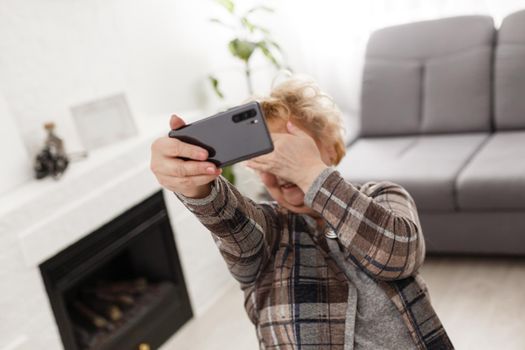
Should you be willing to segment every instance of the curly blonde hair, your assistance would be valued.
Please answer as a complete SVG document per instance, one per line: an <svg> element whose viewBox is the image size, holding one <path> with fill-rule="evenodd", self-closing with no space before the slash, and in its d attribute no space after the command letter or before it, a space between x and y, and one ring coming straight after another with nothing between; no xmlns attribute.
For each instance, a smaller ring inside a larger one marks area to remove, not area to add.
<svg viewBox="0 0 525 350"><path fill-rule="evenodd" d="M342 114L330 96L320 90L319 86L314 81L295 78L291 78L281 83L271 90L269 97L255 98L260 104L265 115L265 119L270 123L276 121L291 121L300 125L312 133L316 140L328 146L334 145L336 155L335 164L338 164L346 153L343 137L344 128L342 121Z"/></svg>

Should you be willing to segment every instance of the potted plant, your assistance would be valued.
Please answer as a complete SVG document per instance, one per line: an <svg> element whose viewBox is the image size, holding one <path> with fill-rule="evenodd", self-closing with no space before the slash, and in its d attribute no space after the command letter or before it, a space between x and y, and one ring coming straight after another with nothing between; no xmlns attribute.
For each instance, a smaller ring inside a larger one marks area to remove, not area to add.
<svg viewBox="0 0 525 350"><path fill-rule="evenodd" d="M211 18L210 21L232 32L233 36L227 43L227 47L232 56L243 63L247 91L249 95L254 95L252 69L251 62L256 52L260 52L267 61L278 70L285 68L289 70L289 68L285 67L282 49L271 36L268 29L258 24L254 23L253 18L255 14L260 12L273 13L273 9L267 6L260 5L252 7L242 12L239 11L233 0L215 0L219 5L226 10L226 19ZM223 100L225 95L221 88L219 79L215 75L209 74L208 79L215 94L219 99ZM223 169L223 176L227 178L230 182L235 183L235 175L231 166Z"/></svg>

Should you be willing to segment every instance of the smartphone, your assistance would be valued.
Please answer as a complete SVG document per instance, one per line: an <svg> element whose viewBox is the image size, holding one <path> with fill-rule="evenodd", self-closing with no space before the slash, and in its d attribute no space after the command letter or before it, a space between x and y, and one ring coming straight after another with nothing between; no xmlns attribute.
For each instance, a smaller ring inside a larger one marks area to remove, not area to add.
<svg viewBox="0 0 525 350"><path fill-rule="evenodd" d="M169 137L176 138L184 142L199 146L207 150L209 155L208 161L212 162L218 167L224 167L253 157L272 152L274 148L265 120L262 110L258 102L252 102L232 108L209 117L170 131Z"/></svg>

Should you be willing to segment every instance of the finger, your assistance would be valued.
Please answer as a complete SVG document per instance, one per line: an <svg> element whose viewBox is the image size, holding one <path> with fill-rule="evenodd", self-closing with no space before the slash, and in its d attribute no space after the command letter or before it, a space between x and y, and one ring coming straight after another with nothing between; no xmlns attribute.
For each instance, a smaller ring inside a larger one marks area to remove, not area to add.
<svg viewBox="0 0 525 350"><path fill-rule="evenodd" d="M250 161L247 165L248 167L257 171L268 172L270 172L272 168L269 164L260 162L252 161Z"/></svg>
<svg viewBox="0 0 525 350"><path fill-rule="evenodd" d="M262 171L258 171L259 175L260 178L264 185L268 187L276 187L278 182L276 176L270 173Z"/></svg>
<svg viewBox="0 0 525 350"><path fill-rule="evenodd" d="M168 159L160 164L158 168L158 173L165 175L177 177L187 177L201 175L214 175L219 173L219 169L211 162L192 161L185 161L177 159Z"/></svg>
<svg viewBox="0 0 525 350"><path fill-rule="evenodd" d="M269 163L272 161L273 157L273 151L272 153L263 155L256 157L253 158L248 161L247 164L254 162L255 163Z"/></svg>
<svg viewBox="0 0 525 350"><path fill-rule="evenodd" d="M255 170L254 167L255 166L259 163L261 163L254 159L252 159L250 160L245 162L244 165L247 167Z"/></svg>
<svg viewBox="0 0 525 350"><path fill-rule="evenodd" d="M173 114L170 118L170 128L173 129L177 129L185 125L187 125L186 124L183 119L178 116L175 114Z"/></svg>
<svg viewBox="0 0 525 350"><path fill-rule="evenodd" d="M162 154L172 157L183 157L196 160L206 160L208 157L208 152L204 148L187 143L181 141L175 138L163 137L156 146L161 150Z"/></svg>

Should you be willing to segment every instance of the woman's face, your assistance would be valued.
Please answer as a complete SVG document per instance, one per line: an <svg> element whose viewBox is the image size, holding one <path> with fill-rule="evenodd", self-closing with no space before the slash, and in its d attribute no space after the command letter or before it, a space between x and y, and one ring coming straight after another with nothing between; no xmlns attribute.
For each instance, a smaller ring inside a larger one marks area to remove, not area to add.
<svg viewBox="0 0 525 350"><path fill-rule="evenodd" d="M305 193L296 185L269 173L263 172L259 174L269 193L280 205L296 213L305 213L312 214L313 210L305 205L304 202ZM332 165L333 163L332 159L335 152L334 147L327 147L314 137L314 135L308 130L300 125L296 125L312 137L316 143L321 155L323 162L328 165ZM285 121L273 121L267 124L271 133L288 133Z"/></svg>

